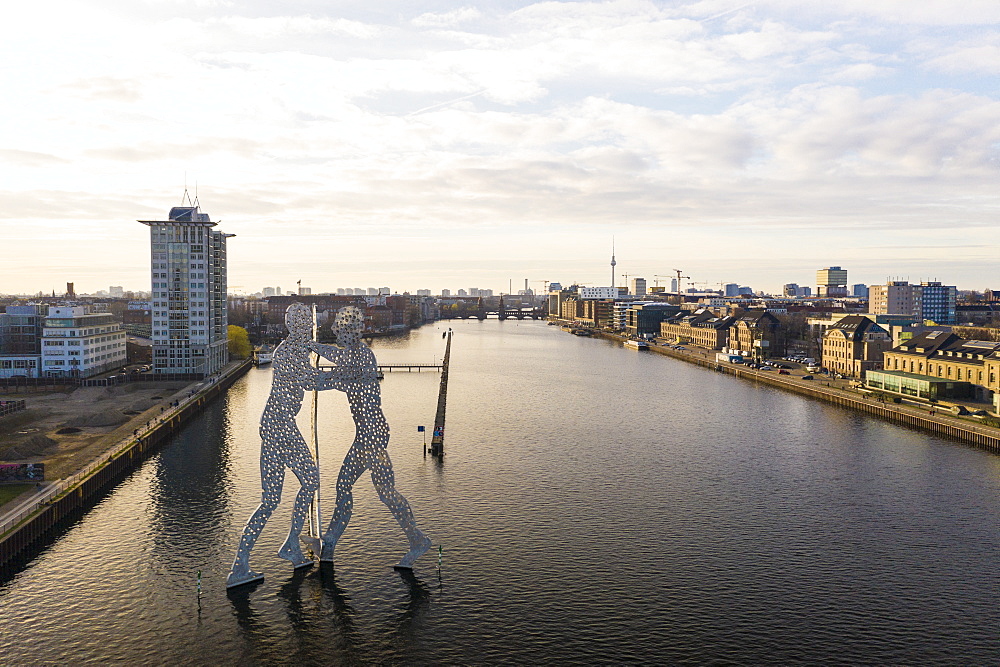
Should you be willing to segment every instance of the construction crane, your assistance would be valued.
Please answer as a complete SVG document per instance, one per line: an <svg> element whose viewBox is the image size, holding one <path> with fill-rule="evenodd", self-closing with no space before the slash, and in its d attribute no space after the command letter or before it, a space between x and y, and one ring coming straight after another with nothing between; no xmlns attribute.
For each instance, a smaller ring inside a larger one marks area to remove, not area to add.
<svg viewBox="0 0 1000 667"><path fill-rule="evenodd" d="M690 276L683 276L681 270L673 269L673 270L676 275L677 283L677 294L681 294L683 290L682 289L682 279L690 279Z"/></svg>
<svg viewBox="0 0 1000 667"><path fill-rule="evenodd" d="M658 280L661 277L669 278L674 276L672 276L659 274L654 274L654 287L659 287Z"/></svg>

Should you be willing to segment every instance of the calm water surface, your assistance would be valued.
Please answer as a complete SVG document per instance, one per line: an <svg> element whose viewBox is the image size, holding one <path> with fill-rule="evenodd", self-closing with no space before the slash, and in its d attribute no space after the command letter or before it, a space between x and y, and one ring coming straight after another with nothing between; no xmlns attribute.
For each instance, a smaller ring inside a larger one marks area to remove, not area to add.
<svg viewBox="0 0 1000 667"><path fill-rule="evenodd" d="M994 664L1000 662L1000 457L610 342L574 338L542 323L455 322L445 459L424 458L417 424L432 425L438 374L390 374L382 384L398 488L409 498L420 526L445 549L439 574L436 554L425 555L407 577L390 568L407 548L403 535L366 481L358 481L353 521L338 548L335 567L296 572L274 555L287 529L296 480L288 474L284 499L253 553L253 566L267 577L256 589L227 594L224 583L243 524L259 500L257 423L269 388L270 370L256 369L13 578L0 584L0 663L269 664L416 663L420 664L767 663L901 663ZM331 392L321 396L322 467L328 507L339 464L354 434L344 396ZM443 354L442 327L428 326L403 339L375 341L380 362L431 362ZM197 572L203 572L203 596L196 596Z"/></svg>

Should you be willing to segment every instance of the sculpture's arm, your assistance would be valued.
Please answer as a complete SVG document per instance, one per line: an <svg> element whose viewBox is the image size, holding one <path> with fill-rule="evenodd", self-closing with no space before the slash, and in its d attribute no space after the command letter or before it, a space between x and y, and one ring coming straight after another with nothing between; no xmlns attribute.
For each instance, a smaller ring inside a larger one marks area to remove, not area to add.
<svg viewBox="0 0 1000 667"><path fill-rule="evenodd" d="M346 391L362 377L361 370L357 366L351 365L345 366L338 366L331 370L327 371L318 371L316 381L316 389L320 390L333 389L341 391Z"/></svg>
<svg viewBox="0 0 1000 667"><path fill-rule="evenodd" d="M306 346L321 357L335 364L340 363L340 360L344 353L344 348L334 345L321 344L316 342L310 342Z"/></svg>

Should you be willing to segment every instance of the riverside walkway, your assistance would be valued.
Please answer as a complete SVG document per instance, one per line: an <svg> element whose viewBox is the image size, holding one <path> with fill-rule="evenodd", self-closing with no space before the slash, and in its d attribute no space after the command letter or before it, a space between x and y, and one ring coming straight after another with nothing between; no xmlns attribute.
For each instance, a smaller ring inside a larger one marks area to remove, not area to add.
<svg viewBox="0 0 1000 667"><path fill-rule="evenodd" d="M80 470L67 478L41 483L36 492L16 498L0 508L0 565L2 565L87 499L119 475L131 469L133 464L145 459L149 452L175 432L188 418L201 410L205 403L219 395L251 367L250 360L230 364L217 375L198 382L184 397L179 398L162 412L151 417L149 423L128 436L109 443L105 451ZM38 530L18 530L30 527L35 518L46 518ZM75 502L63 503L71 495Z"/></svg>

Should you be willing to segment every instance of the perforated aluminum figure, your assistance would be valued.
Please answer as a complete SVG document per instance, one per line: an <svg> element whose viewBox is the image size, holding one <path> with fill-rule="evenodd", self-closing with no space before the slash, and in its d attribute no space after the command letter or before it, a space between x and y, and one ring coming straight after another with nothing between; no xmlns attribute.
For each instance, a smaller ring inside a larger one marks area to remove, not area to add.
<svg viewBox="0 0 1000 667"><path fill-rule="evenodd" d="M280 501L286 466L292 470L300 484L293 508L289 535L277 555L291 562L295 568L311 565L313 561L304 556L299 541L307 510L319 483L318 469L306 442L298 429L295 418L301 407L305 391L330 388L338 382L342 382L352 369L339 366L331 372L322 373L310 364L310 351L318 351L337 365L341 351L331 346L320 346L312 341L312 313L308 307L294 302L286 309L285 322L290 334L274 349L272 365L272 387L260 421L261 452L260 461L262 496L261 503L246 524L227 583L227 588L262 579L262 575L249 568L250 552L268 520Z"/></svg>
<svg viewBox="0 0 1000 667"><path fill-rule="evenodd" d="M392 465L387 449L389 438L389 427L382 410L376 358L373 353L361 339L363 324L362 312L357 307L349 306L339 311L335 320L334 329L338 343L344 349L332 358L327 357L341 368L342 372L335 378L331 378L329 387L346 392L356 429L355 439L343 462L338 478L336 504L329 526L322 539L321 561L332 561L336 544L350 521L353 509L353 484L368 470L379 497L395 518L407 537L410 548L395 567L406 569L412 568L414 561L426 552L432 545L430 538L417 528L410 506L404 496L396 490Z"/></svg>

